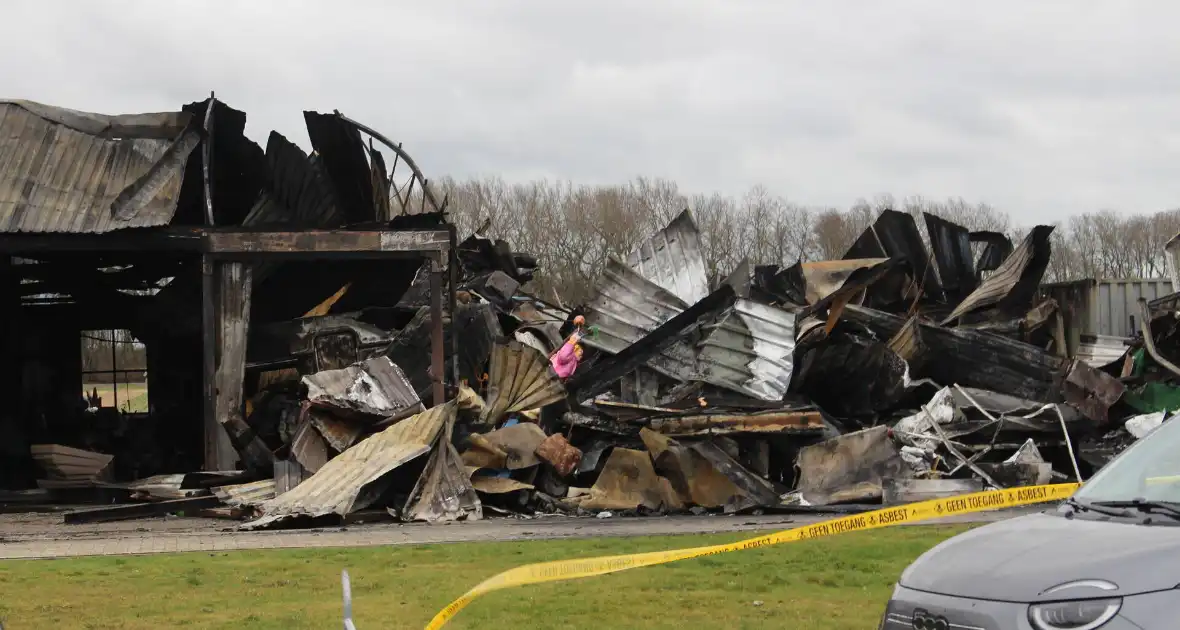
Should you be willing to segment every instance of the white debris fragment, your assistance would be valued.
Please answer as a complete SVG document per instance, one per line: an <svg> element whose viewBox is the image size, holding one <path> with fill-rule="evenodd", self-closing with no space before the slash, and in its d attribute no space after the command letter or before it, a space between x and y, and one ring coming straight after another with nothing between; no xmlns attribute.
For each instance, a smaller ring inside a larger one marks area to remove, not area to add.
<svg viewBox="0 0 1180 630"><path fill-rule="evenodd" d="M1141 439L1151 431L1163 423L1167 415L1165 411L1161 411L1153 413L1138 415L1130 418L1125 423L1125 429L1137 439Z"/></svg>

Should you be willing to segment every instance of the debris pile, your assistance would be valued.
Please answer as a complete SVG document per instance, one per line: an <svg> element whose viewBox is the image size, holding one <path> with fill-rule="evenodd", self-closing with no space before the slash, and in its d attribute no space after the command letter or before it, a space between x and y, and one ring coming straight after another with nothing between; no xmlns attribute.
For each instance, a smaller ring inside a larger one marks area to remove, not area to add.
<svg viewBox="0 0 1180 630"><path fill-rule="evenodd" d="M1037 227L1018 245L928 216L930 251L910 215L886 211L841 260L798 264L786 269L743 265L716 287L709 285L692 216L686 211L624 259L612 259L590 302L577 310L549 304L520 290L522 257L507 246L474 237L464 243L459 367L464 383L450 402L424 410L404 367L422 359L409 350L422 335L413 321L395 334L385 354L340 369L302 376L306 388L290 432L316 436L313 452L291 443L291 456L310 477L254 507L260 516L244 527L304 522L379 507L393 518L431 522L480 518L493 513L595 515L845 509L1086 477L1095 470L1092 444L1123 424L1127 402L1121 376L1069 356L1060 340L1057 303L1037 294L1049 255L1049 227ZM351 430L352 443L331 442L325 419ZM419 309L425 287L417 281L403 302ZM558 355L574 362L573 374L559 376Z"/></svg>
<svg viewBox="0 0 1180 630"><path fill-rule="evenodd" d="M447 402L430 405L431 287L425 265L391 312L313 313L258 333L272 354L247 366L257 373L257 386L245 405L248 428L273 457L273 470L167 476L124 488L153 502L67 515L67 521L133 517L172 509L229 506L223 515L247 518L244 528L311 525L329 520L462 521L494 515L595 515L856 509L977 491L1085 478L1180 406L1180 345L1178 299L1143 304L1143 338L1131 340L1119 360L1098 367L1070 354L1063 340L1060 306L1038 290L1049 259L1051 227L1037 226L1018 246L993 233L976 233L927 215L928 242L911 215L886 210L840 260L738 269L717 285L709 284L694 219L687 210L624 259L612 259L587 305L572 310L525 293L537 261L479 233L458 245L457 303L441 323L447 347L458 348L445 367L454 378Z"/></svg>

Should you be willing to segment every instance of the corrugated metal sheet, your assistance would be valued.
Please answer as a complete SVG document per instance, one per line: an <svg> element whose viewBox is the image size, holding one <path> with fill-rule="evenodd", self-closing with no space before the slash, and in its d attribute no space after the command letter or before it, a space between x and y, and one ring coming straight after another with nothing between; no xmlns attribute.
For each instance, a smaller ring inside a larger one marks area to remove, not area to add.
<svg viewBox="0 0 1180 630"><path fill-rule="evenodd" d="M656 233L627 256L626 264L641 275L691 305L709 295L709 286L700 243L700 235L690 212L686 209L664 229Z"/></svg>
<svg viewBox="0 0 1180 630"><path fill-rule="evenodd" d="M1172 292L1180 292L1180 233L1168 240L1165 246L1165 250L1169 273L1172 285Z"/></svg>
<svg viewBox="0 0 1180 630"><path fill-rule="evenodd" d="M782 399L788 388L792 372L795 343L795 315L786 311L749 300L739 300L715 323L698 348L698 364L705 381L764 400L774 401Z"/></svg>
<svg viewBox="0 0 1180 630"><path fill-rule="evenodd" d="M421 411L423 406L416 392L402 370L387 357L381 356L339 370L327 370L303 377L302 381L308 388L307 400L314 405L390 418L402 418Z"/></svg>
<svg viewBox="0 0 1180 630"><path fill-rule="evenodd" d="M480 520L483 514L482 504L476 493L464 464L452 441L453 417L447 422L440 439L409 497L403 511L403 518L414 521L424 521L430 523L465 520Z"/></svg>
<svg viewBox="0 0 1180 630"><path fill-rule="evenodd" d="M311 423L319 432L331 447L337 451L341 452L352 446L366 430L364 424L355 420L347 420L334 417L325 412L313 408L308 410L308 417Z"/></svg>
<svg viewBox="0 0 1180 630"><path fill-rule="evenodd" d="M273 478L254 482L218 487L212 489L213 494L226 504L235 507L253 506L261 504L274 498L276 493L276 485Z"/></svg>
<svg viewBox="0 0 1180 630"><path fill-rule="evenodd" d="M617 353L685 310L688 306L685 302L612 257L607 264L594 296L587 305L587 324L598 327L599 335L586 338L585 344L613 353Z"/></svg>
<svg viewBox="0 0 1180 630"><path fill-rule="evenodd" d="M1085 332L1101 335L1121 337L1130 337L1138 331L1139 309L1138 300L1142 298L1150 301L1171 293L1170 282L1166 279L1099 280L1097 286L1097 295L1096 312L1092 315L1091 324L1094 329ZM1136 323L1132 326L1132 317Z"/></svg>
<svg viewBox="0 0 1180 630"><path fill-rule="evenodd" d="M324 166L324 170L331 182L337 205L348 223L380 220L376 213L371 169L366 157L367 153L357 128L337 115L305 111L304 116L309 138Z"/></svg>
<svg viewBox="0 0 1180 630"><path fill-rule="evenodd" d="M123 228L167 225L174 217L188 158L199 142L199 131L189 127L191 116L184 112L118 116L107 116L47 106L27 101L0 101L0 232L42 232L101 233Z"/></svg>
<svg viewBox="0 0 1180 630"><path fill-rule="evenodd" d="M612 354L616 354L685 310L688 306L677 297L644 277L613 257L608 263L594 296L587 305L586 324L596 328L598 334L584 337L583 344ZM696 379L697 371L694 349L687 343L680 340L648 362L649 367L670 377L685 380Z"/></svg>
<svg viewBox="0 0 1180 630"><path fill-rule="evenodd" d="M1040 260L1047 264L1049 251L1049 238L1053 230L1053 226L1036 226L1024 240L984 282L961 302L943 321L943 326L972 311L999 303L1005 298L1023 281L1033 280L1026 277L1026 272ZM1038 285L1040 278L1036 277L1035 281Z"/></svg>
<svg viewBox="0 0 1180 630"><path fill-rule="evenodd" d="M1151 301L1171 293L1170 280L1162 278L1154 279L1086 279L1070 282L1043 285L1039 291L1041 296L1054 299L1058 304L1066 320L1067 335L1073 337L1071 346L1076 348L1083 335L1098 335L1110 337L1129 338L1138 332L1139 309L1138 300L1142 298Z"/></svg>
<svg viewBox="0 0 1180 630"><path fill-rule="evenodd" d="M397 423L385 430L370 437L330 460L315 474L295 487L260 506L263 517L246 525L250 528L264 527L285 518L300 516L318 517L333 514L343 515L369 506L385 488L370 487L387 473L430 451L447 422L456 415L456 403L452 401Z"/></svg>
<svg viewBox="0 0 1180 630"><path fill-rule="evenodd" d="M970 294L977 285L970 239L970 233L966 228L929 213L923 213L941 283L950 300L957 299Z"/></svg>
<svg viewBox="0 0 1180 630"><path fill-rule="evenodd" d="M547 356L536 349L518 341L513 340L506 343L500 342L493 346L490 359L488 390L488 402L482 414L484 422L498 422L505 414L536 409L561 400L566 392L561 381L551 367Z"/></svg>
<svg viewBox="0 0 1180 630"><path fill-rule="evenodd" d="M287 223L288 227L303 228L324 228L338 226L342 222L329 179L318 156L309 156L282 135L272 131L267 142L266 158L270 168L271 178L259 199L245 221L244 225L262 225L274 223Z"/></svg>
<svg viewBox="0 0 1180 630"><path fill-rule="evenodd" d="M942 289L935 266L925 246L913 216L907 213L890 210L884 210L878 217L874 224L865 230L843 257L847 260L861 258L904 257L911 265L916 275L923 275L922 283L926 295L935 298L942 296Z"/></svg>

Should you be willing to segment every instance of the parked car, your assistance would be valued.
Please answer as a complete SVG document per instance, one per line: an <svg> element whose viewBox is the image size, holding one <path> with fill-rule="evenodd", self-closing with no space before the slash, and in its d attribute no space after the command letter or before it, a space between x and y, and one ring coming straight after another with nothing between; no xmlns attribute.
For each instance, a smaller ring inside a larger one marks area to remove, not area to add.
<svg viewBox="0 0 1180 630"><path fill-rule="evenodd" d="M1180 499L1180 421L1170 419L1120 454L1056 509L986 525L951 538L922 555L902 573L878 628L923 630L1148 630L1180 627Z"/></svg>

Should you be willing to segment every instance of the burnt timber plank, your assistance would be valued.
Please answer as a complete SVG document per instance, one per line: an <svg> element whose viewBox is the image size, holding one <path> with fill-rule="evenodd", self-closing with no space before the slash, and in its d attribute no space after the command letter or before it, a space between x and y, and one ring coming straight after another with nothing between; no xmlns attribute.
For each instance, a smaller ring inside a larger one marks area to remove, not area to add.
<svg viewBox="0 0 1180 630"><path fill-rule="evenodd" d="M219 276L215 274L216 263L208 256L203 256L201 264L202 268L202 301L201 318L203 366L202 373L204 393L202 414L204 421L204 466L206 470L215 471L235 468L237 457L228 435L217 420L216 394L217 388L218 316Z"/></svg>
<svg viewBox="0 0 1180 630"><path fill-rule="evenodd" d="M252 265L240 262L217 262L217 274L219 280L217 324L218 358L214 380L216 419L224 428L235 448L242 456L243 462L248 468L256 470L269 469L273 464L273 455L255 434L243 417L243 389L252 287Z"/></svg>

